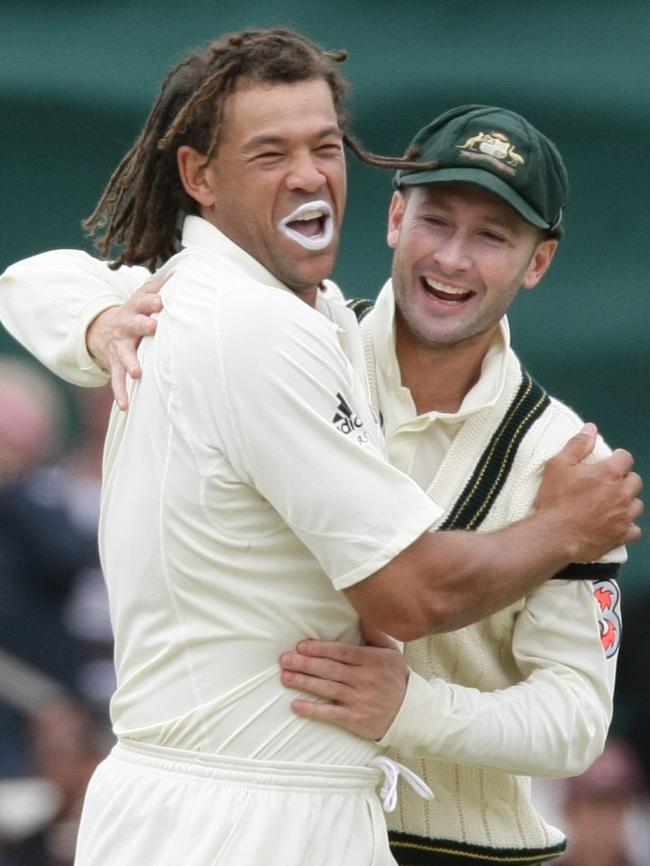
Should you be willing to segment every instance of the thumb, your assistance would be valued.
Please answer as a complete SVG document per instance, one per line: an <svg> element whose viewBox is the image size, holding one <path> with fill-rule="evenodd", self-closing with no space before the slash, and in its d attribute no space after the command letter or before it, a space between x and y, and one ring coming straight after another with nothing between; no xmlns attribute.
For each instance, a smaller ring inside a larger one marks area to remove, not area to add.
<svg viewBox="0 0 650 866"><path fill-rule="evenodd" d="M568 463L575 464L579 463L586 459L592 452L595 446L598 432L595 424L591 423L586 423L580 432L571 438L557 456L566 460Z"/></svg>
<svg viewBox="0 0 650 866"><path fill-rule="evenodd" d="M165 284L175 272L171 271L163 276L156 276L153 278L146 281L142 286L143 291L147 293L156 293L160 291Z"/></svg>
<svg viewBox="0 0 650 866"><path fill-rule="evenodd" d="M362 624L362 634L367 645L377 647L397 649L401 651L401 645L390 636L367 621L363 619Z"/></svg>

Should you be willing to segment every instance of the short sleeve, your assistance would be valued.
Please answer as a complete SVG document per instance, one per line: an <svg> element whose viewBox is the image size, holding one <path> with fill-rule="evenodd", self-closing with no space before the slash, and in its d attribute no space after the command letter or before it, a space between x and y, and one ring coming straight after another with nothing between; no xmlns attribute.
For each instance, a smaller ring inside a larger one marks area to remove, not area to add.
<svg viewBox="0 0 650 866"><path fill-rule="evenodd" d="M292 296L282 297L279 302L259 306L254 319L221 317L218 341L225 399L231 426L229 436L232 459L252 485L264 496L320 563L337 588L345 589L380 569L428 529L442 512L410 479L386 463L382 436L369 405L365 386L341 349L336 326Z"/></svg>

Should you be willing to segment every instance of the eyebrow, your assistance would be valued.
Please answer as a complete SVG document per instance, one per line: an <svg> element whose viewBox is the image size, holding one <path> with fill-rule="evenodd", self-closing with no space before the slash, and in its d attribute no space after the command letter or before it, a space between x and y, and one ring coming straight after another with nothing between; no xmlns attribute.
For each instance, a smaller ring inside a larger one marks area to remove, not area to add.
<svg viewBox="0 0 650 866"><path fill-rule="evenodd" d="M243 153L251 151L259 147L270 146L278 147L286 143L289 137L278 134L260 134L253 137L246 142L242 148ZM339 126L334 124L320 130L314 137L315 140L321 140L334 135L338 137L342 137L342 131Z"/></svg>

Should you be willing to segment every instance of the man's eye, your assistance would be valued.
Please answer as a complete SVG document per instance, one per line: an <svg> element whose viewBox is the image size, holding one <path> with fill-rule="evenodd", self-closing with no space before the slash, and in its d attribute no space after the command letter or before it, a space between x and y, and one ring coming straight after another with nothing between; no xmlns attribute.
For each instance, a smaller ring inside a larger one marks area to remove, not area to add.
<svg viewBox="0 0 650 866"><path fill-rule="evenodd" d="M485 239L491 242L498 243L505 243L506 239L503 235L490 231L483 231L481 234Z"/></svg>
<svg viewBox="0 0 650 866"><path fill-rule="evenodd" d="M317 152L322 155L327 156L333 156L338 155L341 151L341 145L338 143L329 143L320 145L317 149Z"/></svg>

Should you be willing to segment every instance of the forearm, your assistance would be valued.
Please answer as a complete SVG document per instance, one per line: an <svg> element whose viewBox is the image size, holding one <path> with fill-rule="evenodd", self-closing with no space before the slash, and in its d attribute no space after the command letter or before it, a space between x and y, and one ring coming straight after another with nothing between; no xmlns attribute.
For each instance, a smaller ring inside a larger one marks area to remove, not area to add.
<svg viewBox="0 0 650 866"><path fill-rule="evenodd" d="M429 682L411 672L405 705L409 707L408 719L400 712L380 744L397 750L400 754L494 768L517 774L547 777L571 776L583 772L602 751L607 733L609 718L592 691L576 676L568 672L563 676L548 671L541 672L529 682L519 684L501 692L486 693L438 680Z"/></svg>
<svg viewBox="0 0 650 866"><path fill-rule="evenodd" d="M78 251L60 250L42 254L17 263L9 268L0 278L0 319L11 335L54 373L75 384L86 386L104 385L109 376L97 366L87 351L85 339L87 327L100 312L112 306L123 303L142 279L141 268L134 273L123 269L117 272L111 271L106 264Z"/></svg>
<svg viewBox="0 0 650 866"><path fill-rule="evenodd" d="M454 630L483 618L501 609L522 597L550 578L573 559L573 546L558 526L555 515L538 514L493 533L445 533L434 536L443 565L431 579L443 600L436 631Z"/></svg>
<svg viewBox="0 0 650 866"><path fill-rule="evenodd" d="M573 546L560 527L555 513L534 515L495 533L452 532L427 533L387 566L356 587L348 590L348 597L365 618L381 629L401 640L413 640L429 633L454 630L477 621L509 605L555 574L573 559Z"/></svg>
<svg viewBox="0 0 650 866"><path fill-rule="evenodd" d="M551 581L530 595L514 620L514 629L503 631L508 618L498 617L484 630L478 627L454 639L445 635L426 642L426 654L444 670L455 669L462 654L465 677L455 684L434 676L429 682L412 672L404 701L381 742L403 753L492 767L515 773L552 776L573 775L583 772L602 751L612 714L618 640L604 644L599 621L604 602L610 604L609 616L620 622L619 592L603 598L606 585L582 581ZM502 675L490 671L490 663L473 668L466 654L489 659L504 652L521 672L521 681L502 689ZM406 656L415 666L422 657L422 643L406 647ZM502 642L502 651L494 642Z"/></svg>

